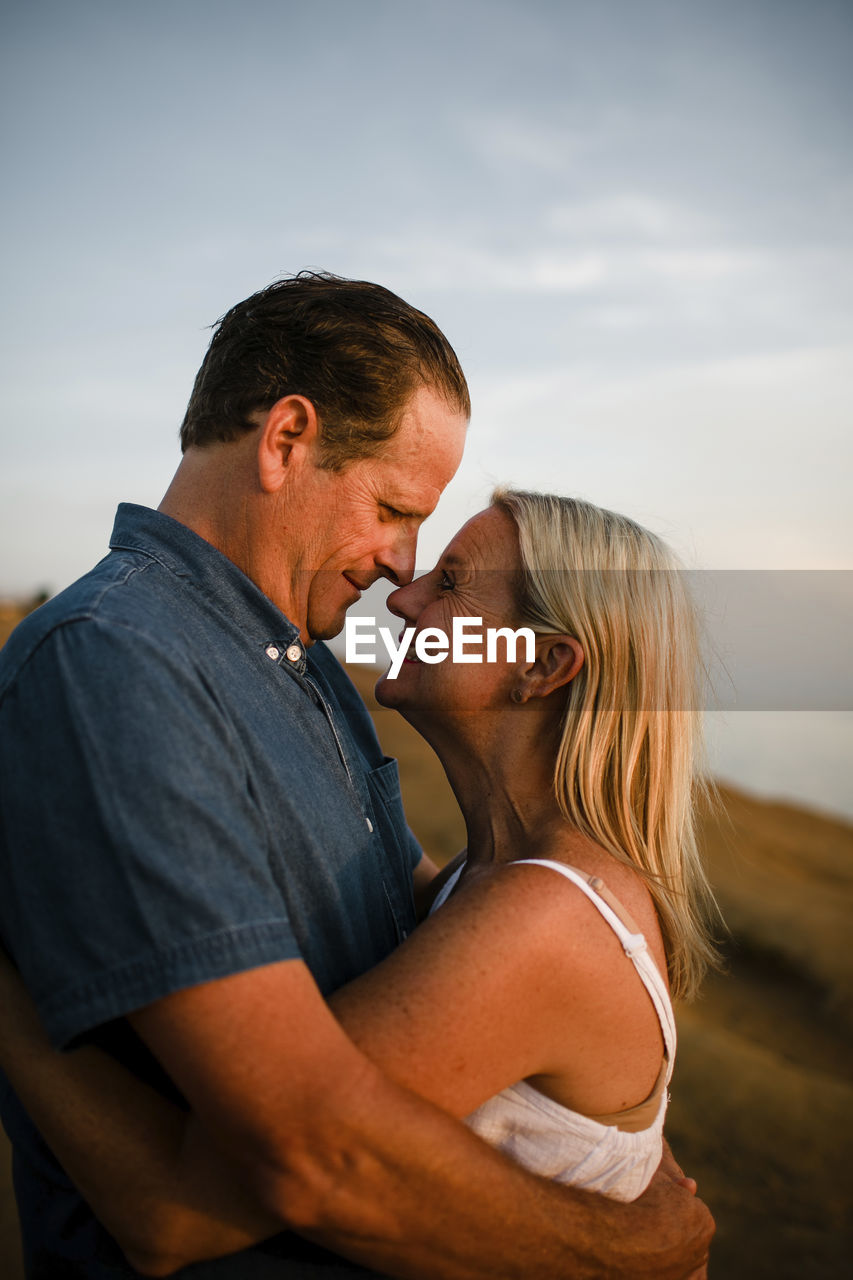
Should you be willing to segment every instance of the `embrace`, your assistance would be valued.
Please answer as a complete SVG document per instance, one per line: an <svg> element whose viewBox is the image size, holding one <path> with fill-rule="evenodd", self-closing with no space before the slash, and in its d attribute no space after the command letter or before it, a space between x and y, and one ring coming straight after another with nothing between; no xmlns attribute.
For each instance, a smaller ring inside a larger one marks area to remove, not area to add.
<svg viewBox="0 0 853 1280"><path fill-rule="evenodd" d="M708 895L693 836L697 648L693 614L674 559L657 538L626 518L576 500L503 489L455 535L433 571L414 579L417 533L460 463L471 405L458 358L433 322L381 286L304 272L238 303L218 324L193 389L181 431L183 459L158 510L121 505L105 560L20 625L0 656L0 942L0 1054L3 1122L14 1145L16 1187L28 1280L172 1274L217 1278L384 1275L422 1280L513 1280L629 1276L665 1280L703 1274L713 1222L662 1139L676 1035L670 997L691 995L713 953L705 923ZM376 695L412 723L439 754L466 821L468 848L441 873L421 851L403 816L396 762L383 756L364 705L327 646L361 593L382 576L395 585L388 604L414 640ZM455 619L475 617L496 630L530 628L534 641L482 663L425 660L428 629L450 635Z"/></svg>

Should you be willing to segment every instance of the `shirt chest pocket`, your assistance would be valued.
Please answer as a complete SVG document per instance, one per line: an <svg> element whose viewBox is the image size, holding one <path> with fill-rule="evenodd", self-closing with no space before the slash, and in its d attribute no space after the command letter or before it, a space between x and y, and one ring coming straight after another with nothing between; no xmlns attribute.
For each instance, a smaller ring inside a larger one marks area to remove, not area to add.
<svg viewBox="0 0 853 1280"><path fill-rule="evenodd" d="M377 826L375 843L381 864L384 891L396 923L399 940L405 938L416 925L412 890L412 861L416 847L407 825L403 809L397 761L387 757L382 765L366 774L367 785Z"/></svg>

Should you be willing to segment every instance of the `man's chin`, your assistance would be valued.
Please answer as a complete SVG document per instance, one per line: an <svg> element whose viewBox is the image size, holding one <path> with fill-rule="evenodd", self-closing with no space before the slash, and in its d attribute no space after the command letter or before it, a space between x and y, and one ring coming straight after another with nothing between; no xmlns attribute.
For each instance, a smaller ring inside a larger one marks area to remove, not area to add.
<svg viewBox="0 0 853 1280"><path fill-rule="evenodd" d="M330 640L341 634L343 630L346 616L346 609L342 608L330 618L321 616L315 618L309 613L307 624L308 633L313 641Z"/></svg>

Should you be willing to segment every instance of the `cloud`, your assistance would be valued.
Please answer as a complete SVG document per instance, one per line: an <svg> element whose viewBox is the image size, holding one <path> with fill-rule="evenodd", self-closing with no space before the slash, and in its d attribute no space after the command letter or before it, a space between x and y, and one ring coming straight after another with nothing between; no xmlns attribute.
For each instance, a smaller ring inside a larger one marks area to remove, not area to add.
<svg viewBox="0 0 853 1280"><path fill-rule="evenodd" d="M460 136L474 160L502 174L515 170L528 171L542 175L559 175L580 159L593 143L590 135L571 126L545 122L540 115L530 119L517 114L493 112L465 113L459 123Z"/></svg>
<svg viewBox="0 0 853 1280"><path fill-rule="evenodd" d="M772 260L769 255L753 249L711 248L655 250L626 255L628 266L637 277L656 277L680 283L711 283L735 276L740 277L773 267Z"/></svg>
<svg viewBox="0 0 853 1280"><path fill-rule="evenodd" d="M527 242L500 247L495 237L458 234L446 238L431 231L415 229L373 241L368 250L370 256L403 273L410 288L489 292L600 296L609 300L643 295L648 299L660 285L709 285L736 277L742 279L773 266L767 255L755 250L718 247L666 248L628 248L603 242L578 245L552 238L536 247Z"/></svg>
<svg viewBox="0 0 853 1280"><path fill-rule="evenodd" d="M487 372L473 384L475 411L466 461L470 487L487 476L531 487L573 493L630 514L674 542L691 566L714 568L853 568L853 525L847 492L853 454L849 431L849 370L853 362L853 347L841 345L666 366L644 371L612 371L595 363L516 376Z"/></svg>
<svg viewBox="0 0 853 1280"><path fill-rule="evenodd" d="M615 239L640 242L703 237L719 233L719 228L712 218L686 206L646 192L626 190L592 199L580 199L558 203L544 211L543 224L549 232L576 239L590 240Z"/></svg>

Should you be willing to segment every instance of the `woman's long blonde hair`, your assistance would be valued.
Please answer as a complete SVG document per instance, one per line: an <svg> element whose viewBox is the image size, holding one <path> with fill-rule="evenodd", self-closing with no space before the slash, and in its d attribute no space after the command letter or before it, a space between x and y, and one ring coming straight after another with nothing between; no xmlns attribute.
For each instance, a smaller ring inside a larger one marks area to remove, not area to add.
<svg viewBox="0 0 853 1280"><path fill-rule="evenodd" d="M708 790L697 766L701 744L702 665L696 613L676 558L660 539L629 519L580 500L499 488L491 504L507 513L518 527L523 573L520 595L521 621L538 633L572 634L583 647L584 663L568 690L555 773L556 798L566 819L618 859L641 871L653 896L662 928L672 994L685 999L694 995L708 965L717 959L707 923L715 904L698 855L694 813L698 792Z"/></svg>

